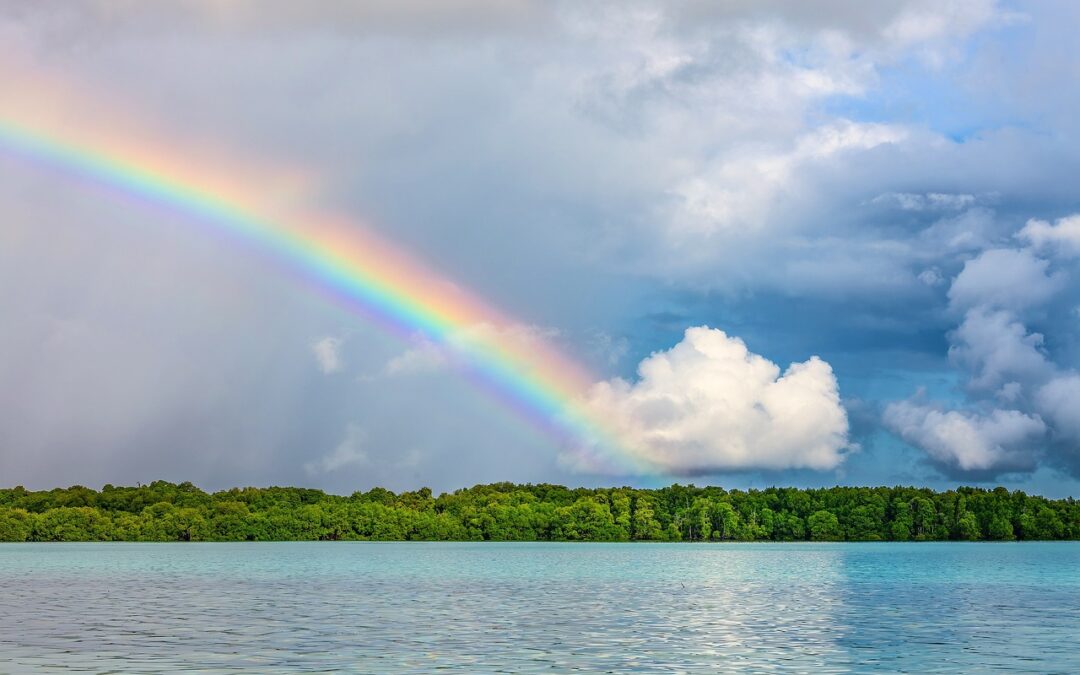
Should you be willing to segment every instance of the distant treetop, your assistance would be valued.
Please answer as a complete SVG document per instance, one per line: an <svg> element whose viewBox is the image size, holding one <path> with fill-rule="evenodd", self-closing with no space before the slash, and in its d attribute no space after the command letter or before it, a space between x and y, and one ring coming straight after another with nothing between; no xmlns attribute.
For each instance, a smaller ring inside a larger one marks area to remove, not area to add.
<svg viewBox="0 0 1080 675"><path fill-rule="evenodd" d="M155 482L134 487L105 486L99 491L81 486L32 492L20 487L0 490L0 541L271 541L296 540L583 541L891 541L1080 539L1080 503L1073 499L1051 500L1000 487L990 490L966 487L943 492L911 487L837 487L822 489L773 488L745 491L677 484L661 489L610 488L572 489L557 485L500 483L476 486L436 496L427 488L397 494L379 487L345 497L307 488L236 488L208 494L191 483Z"/></svg>

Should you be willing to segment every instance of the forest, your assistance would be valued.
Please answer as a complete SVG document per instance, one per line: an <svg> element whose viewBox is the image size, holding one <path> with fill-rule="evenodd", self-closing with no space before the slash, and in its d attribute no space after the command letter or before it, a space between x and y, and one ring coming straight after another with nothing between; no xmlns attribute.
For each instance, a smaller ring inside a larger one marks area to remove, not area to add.
<svg viewBox="0 0 1080 675"><path fill-rule="evenodd" d="M160 481L133 487L104 486L100 491L81 486L33 492L20 487L0 490L0 542L113 541L278 541L301 540L537 541L647 541L702 542L749 541L852 541L1037 540L1080 539L1080 503L1072 498L1052 500L998 487L993 490L965 487L943 492L911 487L836 487L820 489L772 488L745 491L677 484L659 489L613 488L573 489L551 484L521 485L506 483L482 485L434 496L429 488L396 494L381 487L344 496L302 487L236 488L207 494L192 484Z"/></svg>

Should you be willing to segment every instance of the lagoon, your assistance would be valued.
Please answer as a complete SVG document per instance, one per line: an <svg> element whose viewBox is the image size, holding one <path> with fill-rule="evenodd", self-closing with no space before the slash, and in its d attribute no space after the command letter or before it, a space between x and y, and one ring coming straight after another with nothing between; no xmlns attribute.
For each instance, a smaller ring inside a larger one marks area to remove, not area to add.
<svg viewBox="0 0 1080 675"><path fill-rule="evenodd" d="M920 672L1076 672L1080 659L1080 542L968 543L619 544L306 542L171 544L85 543L0 545L0 672L308 672L419 673L440 669L455 672Z"/></svg>

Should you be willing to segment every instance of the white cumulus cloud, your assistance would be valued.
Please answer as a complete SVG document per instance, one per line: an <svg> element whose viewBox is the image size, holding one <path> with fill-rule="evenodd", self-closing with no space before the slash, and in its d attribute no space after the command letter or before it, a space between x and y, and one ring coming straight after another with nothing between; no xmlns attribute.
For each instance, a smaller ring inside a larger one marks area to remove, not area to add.
<svg viewBox="0 0 1080 675"><path fill-rule="evenodd" d="M756 228L769 221L765 218L781 197L795 191L793 177L801 170L810 170L843 154L871 149L879 146L899 143L907 137L907 131L901 127L879 124L865 124L843 121L834 125L817 129L795 140L792 147L784 152L763 154L756 152L739 153L729 161L706 171L700 171L671 191L682 200L684 210L690 217L678 222L677 227L704 232L731 229Z"/></svg>
<svg viewBox="0 0 1080 675"><path fill-rule="evenodd" d="M319 368L325 374L331 374L340 371L343 365L340 353L340 348L343 341L339 338L327 336L317 341L312 344L312 350Z"/></svg>
<svg viewBox="0 0 1080 675"><path fill-rule="evenodd" d="M1034 256L1029 250L995 249L986 251L966 263L949 290L950 303L953 308L963 310L978 306L1022 311L1045 302L1064 286L1065 276L1059 273L1049 274L1049 261Z"/></svg>
<svg viewBox="0 0 1080 675"><path fill-rule="evenodd" d="M985 478L1009 472L1032 472L1041 463L1064 468L1076 476L1080 468L1074 448L1080 437L1080 377L1069 365L1068 337L1063 338L1061 317L1051 310L1058 294L1072 293L1070 261L1052 261L1040 254L1068 256L1075 241L1080 242L1080 215L1060 219L1054 224L1033 218L1014 236L1028 247L986 250L967 262L948 292L952 311L963 312L963 320L949 335L949 360L964 376L967 401L950 405L913 399L888 405L882 421L903 440L925 452L931 460L948 474ZM1028 320L1039 322L1049 337L1024 325Z"/></svg>
<svg viewBox="0 0 1080 675"><path fill-rule="evenodd" d="M447 366L449 361L446 348L427 339L417 338L416 345L393 357L384 365L384 374L391 376L431 372L440 370Z"/></svg>
<svg viewBox="0 0 1080 675"><path fill-rule="evenodd" d="M1052 379L1040 388L1036 396L1037 405L1046 417L1053 422L1055 431L1058 435L1075 443L1080 443L1080 375L1074 372L1062 374Z"/></svg>
<svg viewBox="0 0 1080 675"><path fill-rule="evenodd" d="M1074 214L1067 217L1059 219L1052 225L1048 221L1036 219L1029 219L1025 226L1018 232L1017 237L1028 242L1039 251L1050 250L1066 256L1080 256L1080 214Z"/></svg>
<svg viewBox="0 0 1080 675"><path fill-rule="evenodd" d="M977 472L1017 470L1031 470L1035 463L1034 453L1047 430L1041 418L1013 410L995 410L985 415L968 411L947 410L913 401L899 401L886 407L883 418L884 423L907 442L925 451L931 459L949 469L965 472Z"/></svg>
<svg viewBox="0 0 1080 675"><path fill-rule="evenodd" d="M815 356L804 362L792 364L782 375L778 365L748 350L744 342L717 329L698 327L687 329L683 340L672 349L651 355L639 364L637 381L632 383L619 378L595 384L584 401L592 414L616 430L616 435L641 459L672 474L694 474L729 470L806 468L821 470L835 469L842 463L849 448L847 416L840 402L837 381L829 364Z"/></svg>
<svg viewBox="0 0 1080 675"><path fill-rule="evenodd" d="M961 324L949 337L953 343L949 350L950 360L970 372L969 387L974 390L996 391L1003 385L1039 381L1050 375L1054 369L1054 365L1048 361L1043 350L1044 335L1031 332L1010 313L977 308L968 312Z"/></svg>

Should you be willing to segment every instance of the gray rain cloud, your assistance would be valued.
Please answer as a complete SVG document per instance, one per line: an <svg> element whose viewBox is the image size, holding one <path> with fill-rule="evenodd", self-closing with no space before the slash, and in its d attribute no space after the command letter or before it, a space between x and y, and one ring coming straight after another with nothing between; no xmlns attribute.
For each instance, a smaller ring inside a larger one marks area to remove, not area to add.
<svg viewBox="0 0 1080 675"><path fill-rule="evenodd" d="M714 325L772 364L800 363L816 353L831 370L841 404L819 462L713 462L704 478L732 484L1003 480L1038 490L1075 493L1080 467L1077 195L1080 47L1070 33L1080 14L1074 2L1001 3L990 0L837 2L824 11L796 2L500 2L298 3L0 2L0 58L17 66L0 68L0 97L20 96L22 80L39 75L66 80L187 144L212 146L310 176L318 204L366 223L574 354L602 381L633 380L637 364L678 344L689 326ZM190 479L212 489L237 484L307 484L343 492L374 486L446 489L493 480L609 484L614 478L573 471L554 445L461 380L428 345L395 337L319 298L273 265L176 215L128 202L0 154L0 484L53 485ZM846 442L863 449L839 461Z"/></svg>

